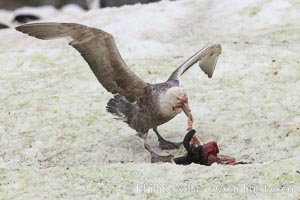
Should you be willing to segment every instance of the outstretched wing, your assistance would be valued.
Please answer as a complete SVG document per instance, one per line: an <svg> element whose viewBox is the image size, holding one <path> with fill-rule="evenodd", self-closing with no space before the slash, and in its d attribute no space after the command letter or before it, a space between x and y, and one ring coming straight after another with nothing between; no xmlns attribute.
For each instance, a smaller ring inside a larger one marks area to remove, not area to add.
<svg viewBox="0 0 300 200"><path fill-rule="evenodd" d="M113 36L101 30L74 23L33 23L16 27L17 30L40 39L51 39L65 37L69 37L72 39L69 45L73 46L82 56L91 68L98 80L108 92L115 94L117 93L126 97L129 101L133 102L141 95L142 95L147 84L131 71L123 60L116 46Z"/></svg>
<svg viewBox="0 0 300 200"><path fill-rule="evenodd" d="M209 78L211 78L215 68L218 58L222 51L221 45L219 44L208 44L200 50L191 57L175 70L169 78L168 81L174 80L178 80L179 81L180 76L196 63L199 62L199 65L202 70L207 74Z"/></svg>

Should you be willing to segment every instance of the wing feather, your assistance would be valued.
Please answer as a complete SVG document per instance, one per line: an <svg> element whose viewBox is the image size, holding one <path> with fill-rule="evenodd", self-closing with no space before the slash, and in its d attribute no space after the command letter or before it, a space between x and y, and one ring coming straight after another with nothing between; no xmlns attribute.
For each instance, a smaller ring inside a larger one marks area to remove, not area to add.
<svg viewBox="0 0 300 200"><path fill-rule="evenodd" d="M72 39L69 44L75 48L82 56L88 64L98 80L108 92L115 94L117 93L126 97L130 102L136 101L139 96L143 95L144 89L148 84L141 79L136 74L131 71L122 58L115 43L113 36L99 29L93 28L78 24L72 23L55 23L51 22L49 23L37 23L27 24L16 27L17 30L40 39L51 39L65 37L69 37Z"/></svg>
<svg viewBox="0 0 300 200"><path fill-rule="evenodd" d="M184 73L192 66L199 61L199 65L202 70L206 74L207 74L209 78L211 78L213 74L218 58L222 51L222 48L220 44L209 44L207 45L197 52L191 57L176 69L169 78L168 81L177 80L179 81L180 76Z"/></svg>

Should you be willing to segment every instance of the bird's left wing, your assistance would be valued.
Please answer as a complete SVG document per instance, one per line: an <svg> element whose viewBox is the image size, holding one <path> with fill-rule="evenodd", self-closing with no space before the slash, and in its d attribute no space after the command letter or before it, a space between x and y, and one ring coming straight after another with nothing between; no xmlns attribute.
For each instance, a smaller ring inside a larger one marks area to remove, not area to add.
<svg viewBox="0 0 300 200"><path fill-rule="evenodd" d="M169 78L168 81L177 80L179 81L180 76L196 63L199 62L199 65L202 70L207 74L209 78L211 78L215 68L218 58L222 51L222 48L220 44L208 44L205 46L186 61L175 70Z"/></svg>
<svg viewBox="0 0 300 200"><path fill-rule="evenodd" d="M88 27L80 24L70 23L59 23L49 22L47 23L37 23L27 24L16 27L16 30L20 31L34 37L45 40L49 39L62 38L66 37L71 39L70 45L74 47L79 52L89 65L98 80L107 91L113 94L119 94L126 97L130 102L136 101L139 97L143 95L144 89L148 84L141 79L132 71L130 69L123 60L116 46L113 36L99 29Z"/></svg>

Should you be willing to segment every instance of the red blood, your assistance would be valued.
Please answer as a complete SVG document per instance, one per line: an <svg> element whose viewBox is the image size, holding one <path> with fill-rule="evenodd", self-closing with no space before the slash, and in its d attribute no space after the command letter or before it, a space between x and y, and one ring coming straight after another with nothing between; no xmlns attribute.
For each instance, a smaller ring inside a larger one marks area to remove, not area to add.
<svg viewBox="0 0 300 200"><path fill-rule="evenodd" d="M213 163L216 163L226 165L234 165L236 162L237 161L233 158L229 156L219 155L221 156L216 155L219 153L219 149L217 143L214 141L207 143L203 145L203 160L205 164L205 165L209 166Z"/></svg>

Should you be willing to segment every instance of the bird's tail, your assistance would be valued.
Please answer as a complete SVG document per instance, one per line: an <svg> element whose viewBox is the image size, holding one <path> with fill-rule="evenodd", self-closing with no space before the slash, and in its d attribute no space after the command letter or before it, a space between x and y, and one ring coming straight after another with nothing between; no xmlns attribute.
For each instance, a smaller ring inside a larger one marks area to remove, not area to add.
<svg viewBox="0 0 300 200"><path fill-rule="evenodd" d="M131 117L135 114L136 110L136 108L135 104L130 102L126 100L126 98L120 95L116 95L108 101L106 108L107 111L111 113L116 117L115 119L121 120L125 122L130 123L130 121Z"/></svg>

